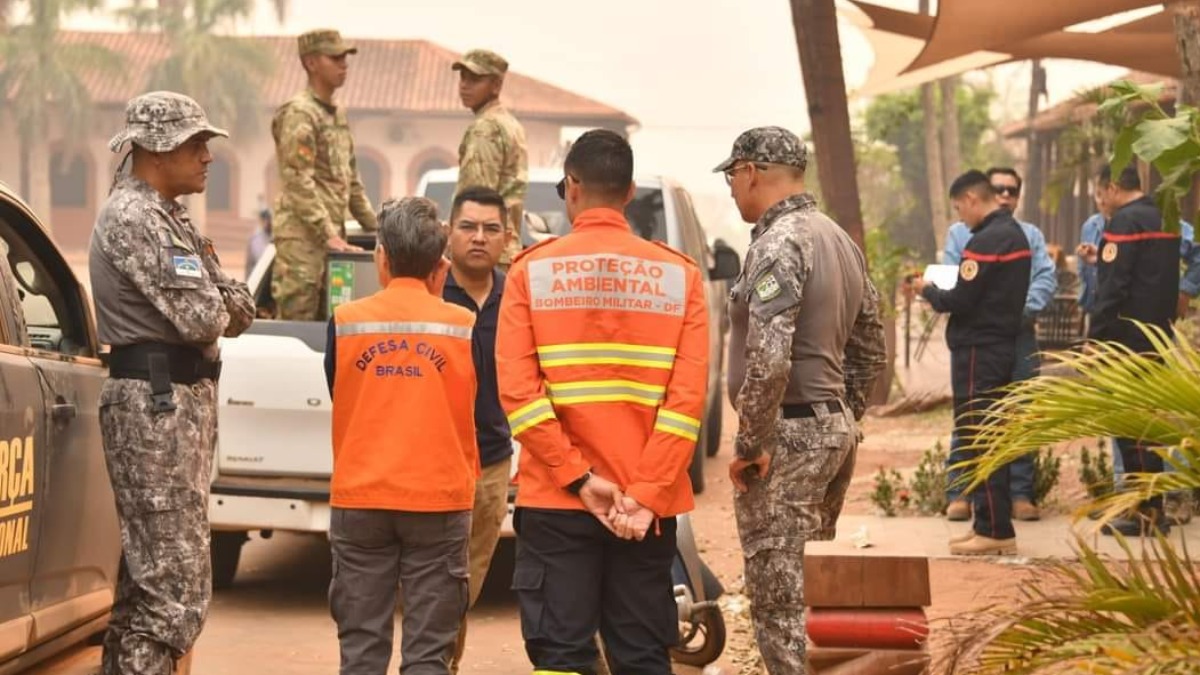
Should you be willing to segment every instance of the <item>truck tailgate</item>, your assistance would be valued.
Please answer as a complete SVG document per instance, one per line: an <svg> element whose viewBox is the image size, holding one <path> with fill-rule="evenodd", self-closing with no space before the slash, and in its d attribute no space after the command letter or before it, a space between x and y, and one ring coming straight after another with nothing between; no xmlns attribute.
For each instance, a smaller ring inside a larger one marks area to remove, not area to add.
<svg viewBox="0 0 1200 675"><path fill-rule="evenodd" d="M326 325L316 322L257 321L248 332L236 338L223 340L221 346L223 365L218 394L219 406L219 434L217 469L221 475L259 475L329 477L332 467L331 436L331 402L322 366Z"/></svg>

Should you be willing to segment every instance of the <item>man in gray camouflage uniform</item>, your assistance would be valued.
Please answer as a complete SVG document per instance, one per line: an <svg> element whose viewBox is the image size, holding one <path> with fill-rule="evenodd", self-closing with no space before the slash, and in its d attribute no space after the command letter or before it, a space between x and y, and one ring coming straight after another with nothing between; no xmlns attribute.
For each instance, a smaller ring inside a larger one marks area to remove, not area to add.
<svg viewBox="0 0 1200 675"><path fill-rule="evenodd" d="M189 97L170 92L154 92L131 99L126 109L126 128L109 142L114 153L131 141L132 167L119 177L100 212L91 239L89 262L100 340L111 347L110 375L101 392L100 415L103 445L120 521L123 552L113 613L104 642L102 672L106 675L163 675L187 668L185 658L200 633L212 593L207 502L216 431L217 339L242 333L254 318L254 303L245 285L222 271L210 240L199 235L177 197L204 191L210 155L207 140L228 133L210 125L201 107Z"/></svg>
<svg viewBox="0 0 1200 675"><path fill-rule="evenodd" d="M748 130L735 141L731 156L713 171L723 173L744 221L755 224L744 270L730 293L729 393L740 418L730 475L736 489L735 509L745 561L745 577L759 649L771 675L806 673L803 593L803 554L805 541L832 539L853 469L859 433L856 423L862 416L871 387L885 364L884 336L878 313L878 294L869 279L863 253L844 230L817 209L813 197L805 191L806 149L794 134L777 126Z"/></svg>

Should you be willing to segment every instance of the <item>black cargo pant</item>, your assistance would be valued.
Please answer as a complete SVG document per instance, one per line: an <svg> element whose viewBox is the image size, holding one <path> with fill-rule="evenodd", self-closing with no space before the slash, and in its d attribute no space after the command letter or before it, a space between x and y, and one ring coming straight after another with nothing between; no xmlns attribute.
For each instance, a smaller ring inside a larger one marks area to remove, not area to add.
<svg viewBox="0 0 1200 675"><path fill-rule="evenodd" d="M965 449L974 443L976 433L973 428L983 422L985 413L1001 395L999 389L1011 383L1015 358L1015 340L992 344L954 348L951 354L951 372L955 419L955 433ZM974 533L996 539L1007 539L1015 536L1011 515L1012 503L1009 470L999 470L992 473L985 482L971 494L974 513ZM978 458L980 451L963 449L962 454L963 461Z"/></svg>
<svg viewBox="0 0 1200 675"><path fill-rule="evenodd" d="M460 626L468 606L468 546L472 511L430 513L334 508L331 513L330 536L333 570L329 593L331 613L337 624L341 659L340 675L384 675L391 660L398 586L402 594L404 611L402 631L400 672L404 675L447 675Z"/></svg>
<svg viewBox="0 0 1200 675"><path fill-rule="evenodd" d="M599 629L613 675L669 675L671 669L668 648L678 642L678 619L670 570L676 550L676 519L660 519L642 542L621 540L609 532L593 515L580 511L518 508L514 520L518 543L513 589L517 592L526 651L534 669L594 675L598 654L594 637Z"/></svg>
<svg viewBox="0 0 1200 675"><path fill-rule="evenodd" d="M215 385L208 379L192 385L172 384L174 410L157 412L152 409L150 382L112 377L102 386L99 415L104 453L116 503L122 542L122 555L111 618L104 640L101 672L105 675L167 675L174 671L175 661L191 649L203 626L211 596L210 533L207 504L216 436Z"/></svg>
<svg viewBox="0 0 1200 675"><path fill-rule="evenodd" d="M1129 438L1115 438L1115 443L1121 457L1125 473L1146 473L1150 474L1163 473L1165 466L1163 458L1148 446L1141 444L1138 440ZM1151 510L1161 516L1163 512L1163 499L1160 495L1139 503L1139 511L1148 514Z"/></svg>

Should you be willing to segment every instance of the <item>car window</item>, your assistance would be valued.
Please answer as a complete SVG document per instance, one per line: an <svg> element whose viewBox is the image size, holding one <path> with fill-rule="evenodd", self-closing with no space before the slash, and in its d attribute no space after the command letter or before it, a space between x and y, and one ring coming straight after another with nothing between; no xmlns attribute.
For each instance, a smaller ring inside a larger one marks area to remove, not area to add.
<svg viewBox="0 0 1200 675"><path fill-rule="evenodd" d="M649 240L668 242L662 191L657 188L638 188L633 199L626 210L626 216L636 234ZM523 207L526 212L536 214L545 222L550 233L555 236L561 236L569 233L571 228L566 212L564 202L558 198L554 184L543 182L530 182ZM426 185L425 196L438 204L439 212L443 218L448 218L453 197L454 184L448 182L432 183ZM523 232L523 244L527 246L535 242Z"/></svg>
<svg viewBox="0 0 1200 675"><path fill-rule="evenodd" d="M27 333L27 347L77 356L93 356L87 333L87 316L83 298L74 277L66 263L42 231L20 211L10 204L0 202L0 250L16 284Z"/></svg>
<svg viewBox="0 0 1200 675"><path fill-rule="evenodd" d="M430 182L426 184L424 196L437 204L439 217L443 220L449 219L455 185L454 183L441 182L443 183Z"/></svg>
<svg viewBox="0 0 1200 675"><path fill-rule="evenodd" d="M701 269L704 279L708 278L707 270L712 264L706 238L694 210L689 194L681 188L675 188L673 192L683 244L683 252L693 259Z"/></svg>

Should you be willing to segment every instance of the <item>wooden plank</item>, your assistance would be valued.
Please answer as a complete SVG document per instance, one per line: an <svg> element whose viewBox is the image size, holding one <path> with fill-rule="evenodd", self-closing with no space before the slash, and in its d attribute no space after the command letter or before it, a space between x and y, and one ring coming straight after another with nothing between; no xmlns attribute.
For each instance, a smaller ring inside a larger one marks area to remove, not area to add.
<svg viewBox="0 0 1200 675"><path fill-rule="evenodd" d="M929 578L928 559L922 555L881 555L871 548L858 550L812 546L806 553L804 566L805 586L805 604L810 607L854 607L875 608L898 607L924 607L931 605L931 591Z"/></svg>
<svg viewBox="0 0 1200 675"><path fill-rule="evenodd" d="M818 659L810 659L813 673L817 675L921 675L925 670L929 662L929 655L919 651L880 650L876 651L863 651L860 655L826 665L818 665Z"/></svg>

